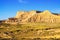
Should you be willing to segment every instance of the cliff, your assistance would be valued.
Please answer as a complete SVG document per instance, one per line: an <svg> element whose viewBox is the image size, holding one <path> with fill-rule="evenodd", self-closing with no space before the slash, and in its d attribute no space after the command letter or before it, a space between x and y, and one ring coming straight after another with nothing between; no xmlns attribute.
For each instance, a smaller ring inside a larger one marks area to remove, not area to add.
<svg viewBox="0 0 60 40"><path fill-rule="evenodd" d="M60 21L60 15L58 14L59 15L55 14L52 14L50 11L46 10L42 12L40 11L28 11L30 12L20 11L16 13L18 14L14 17L19 19L18 20L18 21L23 22L46 22L55 23L59 23Z"/></svg>

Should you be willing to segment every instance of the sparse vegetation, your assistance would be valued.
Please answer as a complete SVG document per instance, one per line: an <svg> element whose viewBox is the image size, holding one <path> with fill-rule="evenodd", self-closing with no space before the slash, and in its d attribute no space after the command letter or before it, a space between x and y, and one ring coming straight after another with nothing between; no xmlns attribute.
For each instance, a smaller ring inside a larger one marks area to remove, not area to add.
<svg viewBox="0 0 60 40"><path fill-rule="evenodd" d="M54 23L50 24L47 25L47 23L28 23L28 24L17 24L18 25L2 24L2 25L0 25L0 34L4 33L3 34L9 35L7 36L7 39L11 38L10 40L13 40L14 39L14 40L59 40L60 37L60 25L59 24L54 24ZM4 36L0 35L0 37L4 39L6 36L3 35ZM14 38L12 39L12 38ZM2 36L2 37L1 36ZM46 38L46 39L45 39Z"/></svg>

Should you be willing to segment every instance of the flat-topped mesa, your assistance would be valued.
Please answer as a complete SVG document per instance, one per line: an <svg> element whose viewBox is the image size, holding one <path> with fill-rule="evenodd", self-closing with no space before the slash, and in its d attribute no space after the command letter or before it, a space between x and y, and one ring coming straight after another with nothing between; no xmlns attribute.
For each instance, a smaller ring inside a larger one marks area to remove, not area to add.
<svg viewBox="0 0 60 40"><path fill-rule="evenodd" d="M25 12L27 11L21 11L17 12L16 19L17 17L20 21L21 22L27 22L25 21L32 22L39 22L44 21L42 22L49 21L50 21L50 22L59 18L60 18L60 17L57 16L51 13L50 11L46 10L42 12L41 11L37 11L33 10L34 11ZM49 20L47 20L47 19L48 19Z"/></svg>
<svg viewBox="0 0 60 40"><path fill-rule="evenodd" d="M13 23L12 21L15 21L13 22L15 23L26 23L30 22L37 23L38 22L39 23L43 22L52 23L60 23L60 16L59 15L55 15L49 11L48 10L42 11L44 12L40 11L36 11L35 10L31 11L26 11L28 12L24 11L18 11L17 14L13 19L13 20L12 19L9 21L6 22L9 23Z"/></svg>
<svg viewBox="0 0 60 40"><path fill-rule="evenodd" d="M37 11L33 10L34 11L25 12L27 11L18 11L15 17L16 18L20 18L18 17L24 14L27 14L25 15L30 14L32 14L30 15L37 13L41 13L41 11Z"/></svg>
<svg viewBox="0 0 60 40"><path fill-rule="evenodd" d="M39 11L32 10L34 11L25 12L27 11L18 11L16 16L15 17L15 18L19 18L22 17L22 18L26 16L24 15L29 16L27 15L31 16L37 13L46 14L44 15L48 14L47 15L52 13L47 10L43 12Z"/></svg>

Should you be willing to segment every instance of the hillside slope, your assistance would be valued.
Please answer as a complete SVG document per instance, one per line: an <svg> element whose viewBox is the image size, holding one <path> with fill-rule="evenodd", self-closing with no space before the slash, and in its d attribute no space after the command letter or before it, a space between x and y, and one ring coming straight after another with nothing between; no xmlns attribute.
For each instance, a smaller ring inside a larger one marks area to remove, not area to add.
<svg viewBox="0 0 60 40"><path fill-rule="evenodd" d="M52 23L60 23L59 19L60 21L60 15L55 15L50 12L51 11L45 10L44 12L32 11L28 12L22 11L21 12L17 12L17 15L14 17L19 19L18 20L21 22L40 22L38 23L42 22L46 22L49 23L47 22Z"/></svg>

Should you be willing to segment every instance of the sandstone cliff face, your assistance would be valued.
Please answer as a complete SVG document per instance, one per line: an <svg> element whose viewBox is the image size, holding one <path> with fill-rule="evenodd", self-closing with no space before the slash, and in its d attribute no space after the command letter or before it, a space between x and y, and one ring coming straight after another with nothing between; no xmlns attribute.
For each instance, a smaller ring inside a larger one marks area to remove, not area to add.
<svg viewBox="0 0 60 40"><path fill-rule="evenodd" d="M23 22L45 22L49 23L47 22L52 23L59 23L60 21L60 15L55 15L50 12L50 11L47 10L43 12L32 11L28 12L20 11L22 12L17 12L17 14L15 18L18 18L18 21Z"/></svg>

